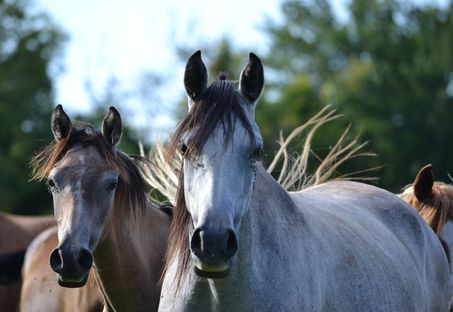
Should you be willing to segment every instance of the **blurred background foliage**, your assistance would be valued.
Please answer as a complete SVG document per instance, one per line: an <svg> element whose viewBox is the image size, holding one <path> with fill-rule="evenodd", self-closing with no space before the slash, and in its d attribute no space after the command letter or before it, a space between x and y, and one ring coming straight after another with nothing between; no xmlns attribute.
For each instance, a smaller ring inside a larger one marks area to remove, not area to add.
<svg viewBox="0 0 453 312"><path fill-rule="evenodd" d="M0 162L1 166L0 183L0 209L4 211L14 211L20 213L35 213L49 204L48 196L43 195L42 188L38 183L28 182L30 175L28 163L29 158L37 149L50 140L49 125L48 121L53 105L53 83L49 75L50 71L51 61L57 58L61 46L65 40L65 35L44 15L32 14L26 10L25 1L2 1L0 3L0 122L1 126L0 137Z"/></svg>
<svg viewBox="0 0 453 312"><path fill-rule="evenodd" d="M325 127L315 140L314 153L321 155L326 153L348 123L353 123L353 133L360 133L363 140L369 141L368 149L378 154L377 158L359 160L342 169L347 171L382 165L382 169L377 174L380 178L378 185L395 192L412 181L419 168L426 163L433 163L437 179L448 181L448 172L452 172L453 128L451 121L453 112L453 4L443 9L426 5L420 6L408 1L380 0L351 0L346 9L347 17L339 18L328 0L283 1L281 8L283 17L281 22L268 21L261 27L269 40L269 51L261 57L265 65L266 81L265 91L258 105L256 117L265 141L265 163L273 156L280 130L287 134L329 103L344 116L340 121ZM45 14L28 12L26 0L0 1L0 210L22 214L50 213L51 199L42 183L28 181L30 176L29 159L34 153L52 140L49 124L51 112L54 106L54 83L51 78L58 66L61 51L67 36ZM208 45L185 47L178 47L176 52L185 60L193 51L201 49L213 81L219 72L226 72L232 80L237 80L249 52L238 50L227 37ZM121 106L122 98L116 92L114 82L102 96L93 97L93 115L70 117L92 122L98 127L109 105ZM127 152L136 154L139 130L127 124L121 147ZM178 119L186 110L185 100L181 98L181 103L175 111Z"/></svg>

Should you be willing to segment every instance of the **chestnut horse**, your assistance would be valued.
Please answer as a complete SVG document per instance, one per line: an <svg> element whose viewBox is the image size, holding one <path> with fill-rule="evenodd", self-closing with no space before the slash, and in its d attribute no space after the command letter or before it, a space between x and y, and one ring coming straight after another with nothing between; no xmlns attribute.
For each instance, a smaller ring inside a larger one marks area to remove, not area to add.
<svg viewBox="0 0 453 312"><path fill-rule="evenodd" d="M117 148L122 132L122 124L120 115L116 109L111 107L103 122L102 131L98 131L88 124L73 123L59 104L52 114L51 127L55 141L32 159L35 179L46 179L49 189L53 196L55 215L58 227L58 247L51 253L50 260L51 267L58 275L59 285L67 287L81 287L87 282L89 273L93 263L95 276L104 298L106 309L113 311L150 311L157 310L161 288L159 281L161 275L167 243L168 233L171 217L148 199L140 166L146 166L147 162L138 158L134 160Z"/></svg>
<svg viewBox="0 0 453 312"><path fill-rule="evenodd" d="M453 255L453 185L438 181L435 181L432 169L432 165L428 164L419 170L413 183L405 188L406 189L398 196L415 208L416 210L432 228L439 238L443 245L450 264L450 272L453 272L453 262L452 264ZM453 307L453 291L451 303ZM451 276L453 282L453 273Z"/></svg>

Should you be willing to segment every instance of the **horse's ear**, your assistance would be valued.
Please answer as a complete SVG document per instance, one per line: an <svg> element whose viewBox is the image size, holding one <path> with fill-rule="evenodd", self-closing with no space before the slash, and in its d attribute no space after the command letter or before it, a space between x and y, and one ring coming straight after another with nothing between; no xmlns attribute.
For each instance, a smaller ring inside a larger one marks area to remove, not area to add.
<svg viewBox="0 0 453 312"><path fill-rule="evenodd" d="M190 57L186 65L184 77L184 85L187 93L189 97L193 100L197 100L204 93L207 88L208 75L206 67L201 58L201 51L197 51Z"/></svg>
<svg viewBox="0 0 453 312"><path fill-rule="evenodd" d="M57 106L54 110L51 117L51 129L55 139L57 141L64 139L67 137L72 127L72 123L69 117L64 111L62 105L57 105Z"/></svg>
<svg viewBox="0 0 453 312"><path fill-rule="evenodd" d="M250 53L248 62L243 69L240 76L240 90L242 94L248 101L252 103L256 101L260 95L262 91L264 83L264 72L262 64L260 60L254 53Z"/></svg>
<svg viewBox="0 0 453 312"><path fill-rule="evenodd" d="M118 111L111 105L108 112L103 121L102 128L102 134L111 145L116 146L120 140L122 133L122 124L121 117Z"/></svg>
<svg viewBox="0 0 453 312"><path fill-rule="evenodd" d="M434 176L432 170L432 166L433 165L429 164L420 169L415 179L413 187L414 189L414 193L416 197L419 201L424 201L432 197L432 190L434 182Z"/></svg>

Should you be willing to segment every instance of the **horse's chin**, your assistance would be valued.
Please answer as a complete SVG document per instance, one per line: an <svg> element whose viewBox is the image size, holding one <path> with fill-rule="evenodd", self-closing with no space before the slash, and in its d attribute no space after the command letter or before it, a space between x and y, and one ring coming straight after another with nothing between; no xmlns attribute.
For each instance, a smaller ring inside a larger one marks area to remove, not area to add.
<svg viewBox="0 0 453 312"><path fill-rule="evenodd" d="M215 279L219 279L224 278L228 276L230 272L230 270L228 267L226 270L220 271L208 271L199 269L196 265L194 268L195 273L199 276L205 278Z"/></svg>
<svg viewBox="0 0 453 312"><path fill-rule="evenodd" d="M83 287L86 283L88 279L88 274L87 274L79 281L70 280L66 280L60 275L58 275L58 284L63 287L70 288L78 288Z"/></svg>

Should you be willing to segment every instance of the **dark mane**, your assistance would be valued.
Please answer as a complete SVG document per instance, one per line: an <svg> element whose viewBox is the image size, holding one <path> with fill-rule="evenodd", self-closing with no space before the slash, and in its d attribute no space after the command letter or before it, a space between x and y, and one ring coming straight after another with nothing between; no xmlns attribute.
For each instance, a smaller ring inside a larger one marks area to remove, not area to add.
<svg viewBox="0 0 453 312"><path fill-rule="evenodd" d="M453 186L442 182L435 182L432 188L432 196L428 199L423 201L419 201L414 194L412 185L406 187L404 192L399 196L416 209L417 211L432 228L440 238L442 235L443 227L449 218L453 218Z"/></svg>
<svg viewBox="0 0 453 312"><path fill-rule="evenodd" d="M234 125L237 120L240 121L253 141L255 140L253 133L252 125L246 115L241 105L241 98L239 93L230 81L226 80L222 75L219 80L214 81L203 94L200 99L194 102L192 108L178 125L170 140L167 156L168 161L173 158L177 149L187 132L191 130L191 137L185 143L187 147L184 157L190 158L196 155L202 148L219 124L223 127L225 144L229 144L234 129ZM171 262L177 255L181 261L178 265L177 279L179 283L183 273L187 270L190 253L189 248L189 234L192 229L192 223L186 205L184 194L184 183L183 170L181 170L176 198L175 206L170 231L169 243L166 256L166 261L162 277L169 268Z"/></svg>
<svg viewBox="0 0 453 312"><path fill-rule="evenodd" d="M194 130L193 134L187 143L187 151L184 157L192 157L201 149L206 141L214 131L218 124L221 124L225 133L225 141L226 145L230 141L236 119L240 121L252 139L254 139L252 126L240 104L241 100L240 95L231 82L227 80L215 80L208 88L201 97L201 98L194 102L191 110L177 126L175 131L170 140L169 151L167 156L169 159L173 158L175 152L181 142L184 134L191 130Z"/></svg>
<svg viewBox="0 0 453 312"><path fill-rule="evenodd" d="M146 185L139 167L141 163L146 163L146 159L139 157L132 158L108 143L104 136L91 125L82 123L78 123L70 129L68 137L57 142L54 141L47 146L33 157L31 161L32 171L32 179L37 180L41 180L46 179L52 169L65 155L70 149L77 145L80 145L85 148L89 146L95 147L102 157L119 175L119 179L116 194L129 201L132 206L146 207L147 198L146 191Z"/></svg>

